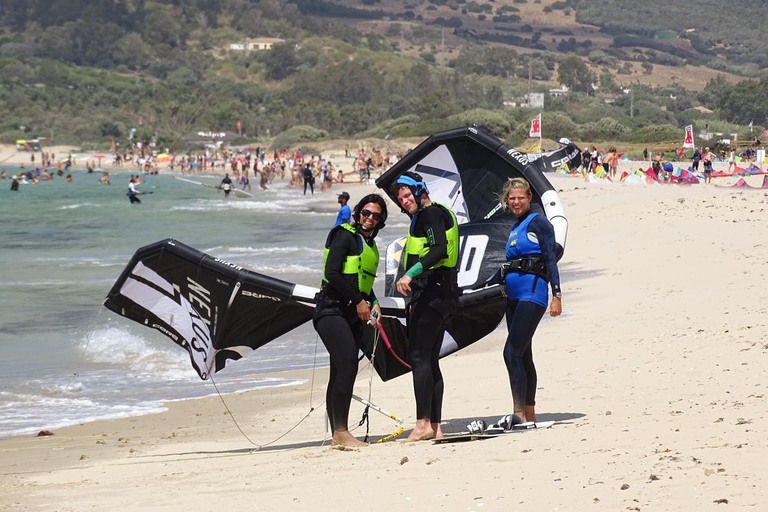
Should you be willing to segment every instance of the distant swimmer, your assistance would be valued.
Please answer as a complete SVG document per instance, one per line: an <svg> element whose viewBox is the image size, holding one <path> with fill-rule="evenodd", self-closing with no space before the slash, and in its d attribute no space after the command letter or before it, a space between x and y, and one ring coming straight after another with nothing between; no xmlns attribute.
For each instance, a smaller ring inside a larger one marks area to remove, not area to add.
<svg viewBox="0 0 768 512"><path fill-rule="evenodd" d="M13 191L18 191L19 189L19 182L16 176L14 176L14 177L11 184L10 190Z"/></svg>
<svg viewBox="0 0 768 512"><path fill-rule="evenodd" d="M99 183L106 185L111 185L111 184L108 178L109 174L105 172L101 178L99 179Z"/></svg>
<svg viewBox="0 0 768 512"><path fill-rule="evenodd" d="M66 182L70 183L74 181L73 176L70 174L69 173L66 177Z"/></svg>
<svg viewBox="0 0 768 512"><path fill-rule="evenodd" d="M0 179L5 179L7 178L7 174L5 170L3 170L0 174Z"/></svg>
<svg viewBox="0 0 768 512"><path fill-rule="evenodd" d="M225 176L221 182L220 186L219 187L224 193L225 194L224 198L227 199L229 198L229 195L233 187L232 180L230 179L228 174L225 174Z"/></svg>
<svg viewBox="0 0 768 512"><path fill-rule="evenodd" d="M136 196L141 193L135 188L136 184L135 183L135 179L131 176L128 186L129 190L128 193L129 199L131 204L136 203L141 203L140 199Z"/></svg>

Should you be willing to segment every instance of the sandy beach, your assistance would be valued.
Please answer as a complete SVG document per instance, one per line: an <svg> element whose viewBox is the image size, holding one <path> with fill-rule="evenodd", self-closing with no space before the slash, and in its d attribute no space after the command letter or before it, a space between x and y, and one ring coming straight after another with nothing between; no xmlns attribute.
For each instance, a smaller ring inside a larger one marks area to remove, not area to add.
<svg viewBox="0 0 768 512"><path fill-rule="evenodd" d="M329 448L322 404L328 370L301 373L307 384L225 396L230 413L218 397L169 403L165 413L57 429L48 437L19 437L0 440L0 510L234 510L416 510L428 507L454 511L507 510L712 510L722 507L763 510L766 502L763 464L768 455L765 439L768 354L766 279L768 251L768 191L719 188L714 186L659 186L591 185L578 178L553 176L569 219L568 243L561 265L564 315L542 321L533 343L539 378L537 419L557 421L551 429L511 434L488 440L446 445L385 443L345 452ZM482 418L492 424L512 409L509 385L501 354L506 332L499 330L469 348L442 361L446 385L443 415L445 432L461 432L470 420ZM371 401L403 419L407 428L414 425L415 408L409 376L384 383L374 376ZM378 438L395 431L394 421L372 411L371 434ZM368 397L370 370L361 364L355 394ZM353 402L350 422L359 418L363 407ZM285 434L312 409L316 409L290 433ZM762 176L747 179L753 186L762 183Z"/></svg>

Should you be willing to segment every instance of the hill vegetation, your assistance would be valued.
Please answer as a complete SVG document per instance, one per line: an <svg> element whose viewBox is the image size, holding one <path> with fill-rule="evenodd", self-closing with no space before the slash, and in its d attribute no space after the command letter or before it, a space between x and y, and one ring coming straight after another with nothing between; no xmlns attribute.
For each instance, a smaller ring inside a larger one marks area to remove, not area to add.
<svg viewBox="0 0 768 512"><path fill-rule="evenodd" d="M764 43L747 37L748 53L730 39L718 38L709 23L703 33L685 32L681 9L663 11L653 29L675 27L685 40L664 41L653 38L644 8L653 9L658 2L514 0L489 3L446 0L414 2L375 0L184 0L162 1L132 0L0 0L0 142L33 136L52 137L56 142L105 144L109 140L154 142L169 147L191 130L233 130L240 121L244 141L258 139L282 144L334 137L388 137L419 136L460 124L482 124L515 145L525 139L532 110L502 107L505 100L519 101L529 89L545 93L560 83L574 88L569 98L546 98L543 127L545 137L567 136L575 140L645 142L680 139L683 125L748 136L768 120L768 79L744 81L734 85L721 76L696 93L674 84L657 87L635 85L631 96L619 87L638 73L653 73L653 63L671 65L728 63L729 70L757 75L764 58L751 52ZM230 51L229 45L254 37L282 38L285 42L265 52ZM535 12L549 11L560 26L549 25ZM748 0L735 0L734 13L746 12Z"/></svg>

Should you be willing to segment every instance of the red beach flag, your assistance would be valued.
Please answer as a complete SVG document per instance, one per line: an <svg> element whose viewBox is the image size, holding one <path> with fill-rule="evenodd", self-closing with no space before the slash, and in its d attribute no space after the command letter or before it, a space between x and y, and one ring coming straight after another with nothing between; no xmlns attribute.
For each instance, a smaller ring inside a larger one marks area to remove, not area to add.
<svg viewBox="0 0 768 512"><path fill-rule="evenodd" d="M529 134L530 137L541 137L541 113L537 117L531 120L531 126Z"/></svg>

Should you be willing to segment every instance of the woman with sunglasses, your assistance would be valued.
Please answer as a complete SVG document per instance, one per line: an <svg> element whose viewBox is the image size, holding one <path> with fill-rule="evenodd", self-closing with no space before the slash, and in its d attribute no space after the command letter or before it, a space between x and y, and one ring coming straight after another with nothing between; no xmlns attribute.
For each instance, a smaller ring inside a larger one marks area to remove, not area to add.
<svg viewBox="0 0 768 512"><path fill-rule="evenodd" d="M330 373L326 396L326 406L332 432L332 446L366 446L352 435L348 429L348 417L353 388L358 366L358 350L362 348L363 324L372 320L377 324L382 314L372 287L379 262L379 254L374 239L379 230L384 227L387 216L387 206L385 200L377 194L366 195L355 207L352 216L353 224L341 224L331 229L325 244L323 267L323 280L320 291L317 295L313 323L330 356Z"/></svg>

